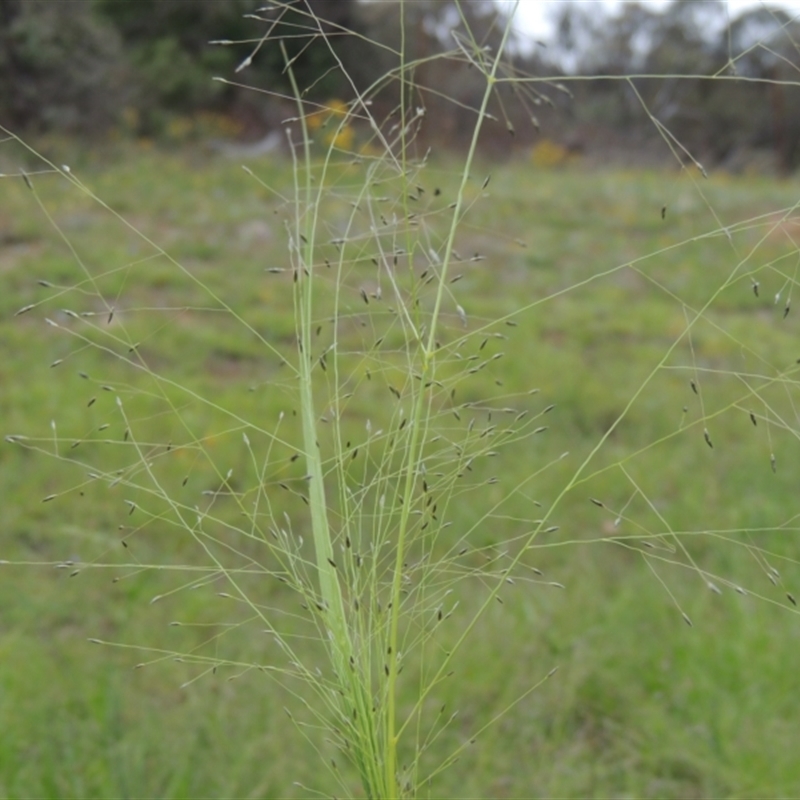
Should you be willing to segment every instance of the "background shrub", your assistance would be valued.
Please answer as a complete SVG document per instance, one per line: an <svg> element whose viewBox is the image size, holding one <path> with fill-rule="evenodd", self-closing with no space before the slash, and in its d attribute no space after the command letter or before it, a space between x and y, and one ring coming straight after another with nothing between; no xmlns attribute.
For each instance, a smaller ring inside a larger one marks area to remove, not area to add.
<svg viewBox="0 0 800 800"><path fill-rule="evenodd" d="M128 75L124 65L121 39L114 27L92 13L91 6L85 3L59 2L20 2L0 4L0 115L8 125L35 131L54 129L68 133L90 134L106 128L116 120L128 97Z"/></svg>

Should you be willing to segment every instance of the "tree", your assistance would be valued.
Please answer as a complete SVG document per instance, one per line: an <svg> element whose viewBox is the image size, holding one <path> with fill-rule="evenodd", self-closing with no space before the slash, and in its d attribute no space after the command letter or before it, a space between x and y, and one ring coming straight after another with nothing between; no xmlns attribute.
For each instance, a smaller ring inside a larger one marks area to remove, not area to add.
<svg viewBox="0 0 800 800"><path fill-rule="evenodd" d="M389 73L399 66L398 53L401 47L401 34L405 28L406 60L416 64L413 74L413 84L406 99L410 107L425 108L430 117L438 119L437 129L424 131L428 138L442 138L452 144L460 143L462 134L470 129L474 114L485 87L485 79L477 65L490 53L497 52L502 36L502 16L496 4L490 0L457 3L452 1L426 0L410 3L380 0L359 4L359 16L369 37L376 45L370 61L370 74L361 71L360 87L365 87L377 77ZM399 84L385 82L377 96L378 105L387 114L399 104ZM504 110L495 102L490 110L497 119L505 119ZM487 133L496 134L498 129L488 125Z"/></svg>
<svg viewBox="0 0 800 800"><path fill-rule="evenodd" d="M742 132L742 140L753 146L768 146L774 149L778 167L784 173L800 165L800 111L797 104L800 100L795 83L797 79L798 43L800 39L800 25L780 8L760 7L745 12L733 20L722 33L717 44L717 52L725 58L731 73L766 82L749 84L747 101L733 106L736 123ZM731 93L720 88L718 94L727 96Z"/></svg>
<svg viewBox="0 0 800 800"><path fill-rule="evenodd" d="M262 10L259 0L217 0L205 3L188 3L183 0L95 0L96 9L117 28L124 43L136 80L136 105L142 114L144 128L157 128L165 110L184 113L200 108L228 109L248 96L241 89L212 80L216 76L237 80L257 87L268 86L272 92L290 93L290 85L281 44L286 48L298 85L312 97L324 99L341 95L348 90L335 57L320 35L320 28L325 31L331 44L345 61L357 56L350 40L346 47L341 32L356 25L355 0L297 0L274 4ZM247 62L247 69L237 76L236 69ZM212 45L210 40L227 42L226 46ZM267 36L263 44L257 45L261 36ZM253 53L252 63L246 60Z"/></svg>
<svg viewBox="0 0 800 800"><path fill-rule="evenodd" d="M125 101L123 62L120 39L112 27L95 18L86 3L6 1L0 4L0 111L6 124L36 130L58 129L62 131L85 134L96 133L114 122Z"/></svg>

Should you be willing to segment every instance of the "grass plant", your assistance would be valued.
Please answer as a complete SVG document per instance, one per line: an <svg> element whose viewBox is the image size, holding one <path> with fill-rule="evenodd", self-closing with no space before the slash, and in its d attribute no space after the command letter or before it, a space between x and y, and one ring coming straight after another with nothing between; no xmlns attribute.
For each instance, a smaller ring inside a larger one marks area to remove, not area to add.
<svg viewBox="0 0 800 800"><path fill-rule="evenodd" d="M296 115L286 123L290 169L263 158L233 177L228 163L154 154L83 177L8 134L4 156L29 165L4 184L16 251L5 281L7 476L7 602L19 618L1 644L25 669L2 671L8 715L28 721L31 734L0 737L0 791L9 796L286 796L294 780L297 796L716 796L791 795L800 785L792 754L772 744L792 740L798 724L785 709L796 626L793 461L797 430L791 303L798 253L793 234L797 205L790 185L704 178L692 162L672 175L589 172L580 163L537 176L480 161L477 145L497 83L527 84L503 71L504 47L489 53L466 31L448 57L468 60L487 80L468 149L458 167L417 149L416 134L428 121L401 46L392 80L401 83L400 104L387 119L373 117L370 89L330 121L370 132L357 152L341 149L342 136L313 137L302 87L295 86ZM63 658L54 721L32 699L48 678L46 652ZM73 640L91 620L91 641L109 646L110 668L84 679L89 657ZM157 707L179 748L159 754L160 734L130 735ZM117 669L137 653L130 688ZM292 727L309 748L284 751ZM741 715L760 720L758 737L744 730ZM68 732L80 716L93 721L75 738ZM31 748L45 768L23 766ZM84 705L69 708L77 686Z"/></svg>

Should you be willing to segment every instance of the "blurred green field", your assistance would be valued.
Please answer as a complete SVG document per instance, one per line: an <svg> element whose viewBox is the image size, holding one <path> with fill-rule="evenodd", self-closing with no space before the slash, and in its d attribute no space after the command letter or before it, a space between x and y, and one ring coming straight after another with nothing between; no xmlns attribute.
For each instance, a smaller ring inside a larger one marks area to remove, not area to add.
<svg viewBox="0 0 800 800"><path fill-rule="evenodd" d="M540 537L529 561L545 575L542 584L516 584L487 612L430 703L459 713L421 760L431 770L509 704L513 707L430 784L430 797L799 797L800 767L794 750L800 727L792 702L800 621L788 594L798 596L797 310L790 305L799 259L795 183L757 177L702 176L691 171L639 173L583 168L536 170L522 158L502 166L482 164L455 247L464 258L446 312L446 337L465 335L456 302L467 315L465 354L505 354L459 387L459 402L480 402L486 395L539 415L551 403L546 435L509 444L495 463L475 466L474 491L461 493L448 511L455 531L469 531L479 509L507 497L501 511L469 534L473 547L501 547L529 529L539 507L548 508L602 437L605 443L552 514L557 530ZM86 477L91 465L124 470L133 441L151 455L161 478L188 509L207 502L231 470L242 492L256 479L233 410L258 449L269 446L256 430L292 432L294 395L281 363L293 347L290 274L267 271L285 267L292 174L288 158L266 157L241 165L198 150L178 153L123 148L96 158L57 149L51 155L175 261L157 254L139 235L53 173L30 176L50 220L20 177L0 181L0 413L4 436L28 436L0 448L0 609L0 797L306 797L308 785L336 795L331 758L355 797L360 790L341 759L313 724L298 731L283 709L302 719L302 687L282 687L258 668L286 658L257 627L242 625L243 612L210 590L169 592L193 580L189 566L204 561L193 540L176 526L145 526L133 511L146 496L102 486ZM368 380L369 358L358 357L358 395L349 407L352 435L386 422L397 361L389 339ZM349 271L343 302L354 352L368 351L392 300L363 302L359 289L375 292L375 273L367 252ZM435 245L457 185L457 165L443 158L421 171L418 203ZM340 190L328 195L322 217L331 241L341 234L351 193L363 182L363 164L338 171ZM232 666L211 675L172 656L219 648ZM259 601L290 616L298 599L277 582L257 586ZM452 636L480 603L480 581L461 583ZM290 446L273 446L271 485L297 478ZM289 510L300 534L303 504L276 487L273 511ZM37 169L31 157L5 143L3 170ZM79 327L65 310L89 315L83 339L61 334ZM149 370L136 370L120 358L134 346ZM519 703L513 702L557 666L557 673ZM655 562L659 581L640 551L680 563ZM470 415L487 425L485 413L460 406L464 425ZM136 569L136 563L184 566L184 570ZM128 419L122 419L114 397L122 396ZM98 648L89 637L123 645Z"/></svg>

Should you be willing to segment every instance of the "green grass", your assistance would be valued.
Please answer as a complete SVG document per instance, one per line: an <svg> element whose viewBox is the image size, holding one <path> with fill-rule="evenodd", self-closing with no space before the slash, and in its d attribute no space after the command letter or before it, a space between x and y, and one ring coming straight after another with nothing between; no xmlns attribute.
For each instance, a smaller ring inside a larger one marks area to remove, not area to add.
<svg viewBox="0 0 800 800"><path fill-rule="evenodd" d="M792 184L714 175L698 187L688 172L538 171L520 161L478 166L456 248L464 260L445 310L444 344L470 334L440 374L457 382L455 400L437 399L455 441L512 415L463 406L470 401L527 411L549 430L475 463L451 496L436 549L450 559L463 538L471 550L453 568L478 569L493 548L515 547L552 502L643 383L649 382L578 483L563 499L522 564L542 571L508 586L478 623L446 679L425 699L426 718L435 731L457 711L420 759L420 775L466 744L458 762L432 780L431 797L791 797L800 794L794 744L800 730L790 702L799 619L785 592L798 592L794 514L796 313L782 314L798 258L791 236L771 229L796 200ZM268 443L272 431L293 442L297 397L281 361L292 357L291 274L265 271L287 265L284 223L292 209L233 163L196 153L130 152L109 161L84 161L79 178L184 266L183 272L52 174L32 178L44 205L98 283L91 290L66 243L55 234L21 179L1 182L5 254L0 257L3 433L40 437L23 443L52 451L59 438L60 462L7 442L0 451L2 553L0 652L0 795L12 797L298 797L335 785L326 763L358 797L357 780L307 709L303 683L278 684L260 665L287 667L286 656L238 602L205 589L169 593L197 577L186 567L207 564L186 531L166 523L144 525L141 490L85 480L86 463L110 471L135 465L130 442L141 443L173 496L188 507L213 507L222 522L238 518L234 502L214 495L232 468L229 489L245 492L259 480L229 409L264 431L247 430L253 452L269 451L268 494L274 516L290 513L294 535L311 539L302 517L303 470L289 445ZM366 305L359 289L376 290L368 249L361 264L350 264L341 303L354 397L343 425L354 443L398 418L390 387L403 386L402 340L392 323L388 286ZM242 578L259 603L282 611L301 658L326 670L317 634L301 616L298 596L275 579ZM432 243L446 230L442 210L454 201L458 176L443 159L419 173ZM478 576L457 585L458 608L442 625L437 647L447 650L486 595ZM364 181L364 164L337 167L341 195L330 194L323 215L335 239L349 215L348 195ZM61 309L92 312L89 342L116 344L106 351L60 335L43 318L77 329ZM291 167L265 158L249 165L262 182L289 194ZM668 525L723 593L712 593L665 534ZM194 653L226 660L214 675L173 656ZM740 263L739 278L723 289L686 338L687 320L706 305ZM211 289L253 329L214 309L201 286ZM120 359L134 342L149 371L132 369ZM400 712L411 709L420 686L401 682ZM257 540L237 544L242 565L261 556ZM764 547L781 578L774 586L754 547ZM106 569L55 568L66 560L120 566ZM511 709L471 745L469 739L507 706ZM468 367L501 352L505 355L471 376ZM488 505L506 497L502 510L479 523ZM363 447L350 476L369 470ZM336 246L323 243L317 252L335 262ZM135 568L137 563L175 565L172 571ZM320 393L317 409L324 415L331 396ZM644 562L644 550L674 599ZM126 645L97 648L88 637ZM400 752L399 767L415 758L409 749ZM655 549L625 538L646 535ZM558 672L517 702L556 666Z"/></svg>

